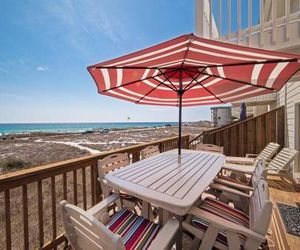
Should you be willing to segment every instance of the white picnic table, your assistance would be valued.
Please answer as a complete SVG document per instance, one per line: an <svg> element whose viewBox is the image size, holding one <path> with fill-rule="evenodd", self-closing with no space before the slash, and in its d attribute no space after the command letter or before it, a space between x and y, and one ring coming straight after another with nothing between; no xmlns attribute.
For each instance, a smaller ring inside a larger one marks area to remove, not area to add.
<svg viewBox="0 0 300 250"><path fill-rule="evenodd" d="M105 177L109 186L116 190L121 190L127 193L175 214L181 216L185 215L192 206L206 189L221 169L224 163L225 159L224 155L200 151L190 150L183 150L179 159L177 150L171 150L134 163L122 168L109 173Z"/></svg>

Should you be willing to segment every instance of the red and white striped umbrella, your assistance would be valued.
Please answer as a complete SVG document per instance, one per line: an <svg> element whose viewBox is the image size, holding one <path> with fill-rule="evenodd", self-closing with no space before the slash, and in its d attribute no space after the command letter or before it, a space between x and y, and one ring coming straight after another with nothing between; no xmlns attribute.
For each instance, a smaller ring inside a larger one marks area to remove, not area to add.
<svg viewBox="0 0 300 250"><path fill-rule="evenodd" d="M181 106L212 105L223 103L228 103L255 96L271 93L280 89L300 68L299 55L295 55L235 45L220 42L197 37L192 34L187 34L151 47L111 60L89 66L88 70L94 79L100 94L111 96L139 104L174 106L179 106L179 121L181 125ZM181 132L180 128L179 137Z"/></svg>

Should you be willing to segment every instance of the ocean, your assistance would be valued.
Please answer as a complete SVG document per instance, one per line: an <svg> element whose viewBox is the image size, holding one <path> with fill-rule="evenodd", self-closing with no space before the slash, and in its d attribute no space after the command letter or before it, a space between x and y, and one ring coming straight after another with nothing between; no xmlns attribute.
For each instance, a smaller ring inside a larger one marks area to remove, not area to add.
<svg viewBox="0 0 300 250"><path fill-rule="evenodd" d="M164 126L168 124L173 125L177 125L177 122L116 122L112 123L0 123L0 135L11 134L19 134L36 132L59 133L65 133L84 132L88 131L105 129L122 128L155 127Z"/></svg>

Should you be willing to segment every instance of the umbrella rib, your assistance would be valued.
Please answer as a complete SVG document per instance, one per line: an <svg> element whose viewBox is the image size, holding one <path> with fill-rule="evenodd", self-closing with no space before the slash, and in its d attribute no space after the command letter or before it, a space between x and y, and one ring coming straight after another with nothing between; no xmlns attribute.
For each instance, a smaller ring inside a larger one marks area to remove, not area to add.
<svg viewBox="0 0 300 250"><path fill-rule="evenodd" d="M198 82L195 78L195 80L197 83L197 84L201 86L208 92L222 103L223 103L225 102L218 97L211 91L201 83L202 82L209 78L210 76L204 80L200 82ZM186 72L193 80L194 78L194 77L190 75L190 74ZM193 87L196 86L195 84Z"/></svg>
<svg viewBox="0 0 300 250"><path fill-rule="evenodd" d="M190 87L194 81L194 79L192 79L190 83L184 88L184 91L188 91L190 88ZM198 75L202 75L200 74L206 69L204 69L199 72L200 71L194 72L198 74L197 75L195 78L196 79L200 76ZM209 78L208 76L207 78L203 79L205 80Z"/></svg>
<svg viewBox="0 0 300 250"><path fill-rule="evenodd" d="M262 88L267 90L274 91L275 89L269 87L258 85L253 84L248 82L236 79L234 79L226 77L222 77L217 75L205 73L204 72L201 74L207 75L209 76L218 78L224 80L232 81L234 82L243 84L255 87Z"/></svg>
<svg viewBox="0 0 300 250"><path fill-rule="evenodd" d="M212 77L218 78L224 80L232 81L238 83L247 85L255 87L260 88L266 89L270 91L274 91L276 89L270 88L265 86L257 85L244 81L236 79L233 79L225 77L226 78L217 75L206 73L203 71L202 74ZM187 69L185 70L189 71L191 70ZM193 70L192 72L194 72Z"/></svg>
<svg viewBox="0 0 300 250"><path fill-rule="evenodd" d="M93 68L100 69L142 69L144 70L149 69L153 69L157 70L162 69L177 70L179 68L177 67L153 67L149 66L151 67L139 66L89 66L88 69L95 69Z"/></svg>
<svg viewBox="0 0 300 250"><path fill-rule="evenodd" d="M206 68L220 67L235 66L242 66L260 64L280 63L289 62L298 62L300 58L291 58L287 59L280 59L257 61L242 62L238 63L220 64L210 64L206 66L192 66L188 67L191 69ZM158 67L132 66L99 66L93 65L95 66L89 66L88 69L92 69L96 68L101 69L147 69L155 69L159 70L160 69L165 69L176 70L179 68L177 67Z"/></svg>
<svg viewBox="0 0 300 250"><path fill-rule="evenodd" d="M168 85L163 82L160 81L155 78L152 78L159 83L160 83L166 87L167 87L174 91L175 92L177 92L177 89L175 89L172 87Z"/></svg>
<svg viewBox="0 0 300 250"><path fill-rule="evenodd" d="M187 45L187 48L184 55L183 60L181 64L181 68L183 68L186 58L190 48L191 42L189 37L189 41Z"/></svg>
<svg viewBox="0 0 300 250"><path fill-rule="evenodd" d="M176 87L169 78L169 77L165 75L165 73L160 70L162 69L158 69L160 73L164 75L164 76L173 87L175 91L179 91L178 90ZM177 72L177 68L175 71L174 69L172 76Z"/></svg>
<svg viewBox="0 0 300 250"><path fill-rule="evenodd" d="M201 83L210 78L210 76L207 76L207 77L199 82L197 80L196 83L193 85L189 86L189 87L184 89L184 91L187 91L193 88L200 83Z"/></svg>
<svg viewBox="0 0 300 250"><path fill-rule="evenodd" d="M148 77L141 79L140 79L130 82L117 86L104 90L101 92L105 92L109 91L123 87L139 82L146 80L152 79L157 80L153 77L156 77L164 74L156 74L158 75Z"/></svg>
<svg viewBox="0 0 300 250"><path fill-rule="evenodd" d="M278 63L291 62L296 62L300 59L296 58L291 58L289 59L280 59L257 61L253 61L237 63L222 64L208 65L207 64L206 68L220 67L237 66L245 66L249 65L264 64ZM198 68L200 67L196 67L194 68Z"/></svg>
<svg viewBox="0 0 300 250"><path fill-rule="evenodd" d="M137 104L147 96L155 90L161 85L164 83L159 83L161 84L156 85L156 87L151 89L150 91L149 91L137 101L134 103Z"/></svg>
<svg viewBox="0 0 300 250"><path fill-rule="evenodd" d="M160 82L155 88L153 88L143 96L137 101L134 103L137 104L147 96L159 87L159 86L164 84L166 80L164 82ZM172 75L173 75L177 72L175 70Z"/></svg>

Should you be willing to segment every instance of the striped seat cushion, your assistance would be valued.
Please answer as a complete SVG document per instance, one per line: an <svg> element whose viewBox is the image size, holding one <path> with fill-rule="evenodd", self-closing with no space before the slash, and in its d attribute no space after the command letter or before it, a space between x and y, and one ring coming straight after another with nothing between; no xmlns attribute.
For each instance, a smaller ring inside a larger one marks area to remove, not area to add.
<svg viewBox="0 0 300 250"><path fill-rule="evenodd" d="M133 196L126 193L120 192L119 194L121 199L132 200L139 200Z"/></svg>
<svg viewBox="0 0 300 250"><path fill-rule="evenodd" d="M203 202L200 207L200 209L202 209L208 212L227 220L239 225L249 228L249 216L244 213L240 211L235 209L228 205L209 197L207 197ZM208 227L208 223L205 221L196 217L193 217L192 222L193 225L199 229L204 232L206 231ZM228 246L227 237L226 238L226 233L222 231L217 236L216 240L220 243L226 246ZM241 248L244 244L246 239L244 235L240 235Z"/></svg>
<svg viewBox="0 0 300 250"><path fill-rule="evenodd" d="M109 221L106 226L114 233L119 234L123 238L123 242L125 246L126 250L141 249L147 249L158 233L161 227L160 225L151 222L143 217L139 216L124 208L113 215Z"/></svg>
<svg viewBox="0 0 300 250"><path fill-rule="evenodd" d="M239 184L248 185L250 185L250 179L246 178L244 174L240 175L236 174L238 175L224 176L226 175L220 175L216 178L218 178L231 182Z"/></svg>

